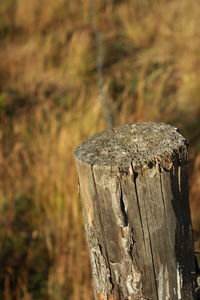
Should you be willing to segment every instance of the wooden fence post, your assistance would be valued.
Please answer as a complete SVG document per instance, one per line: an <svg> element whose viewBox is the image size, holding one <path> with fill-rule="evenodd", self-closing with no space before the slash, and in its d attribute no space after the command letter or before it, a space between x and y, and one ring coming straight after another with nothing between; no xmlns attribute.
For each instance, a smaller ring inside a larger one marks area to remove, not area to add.
<svg viewBox="0 0 200 300"><path fill-rule="evenodd" d="M161 123L136 123L116 127L96 134L79 145L75 153L85 224L85 228L90 255L93 277L95 299L105 300L194 300L194 256L190 213L188 201L187 162L187 149L185 140L175 127Z"/></svg>

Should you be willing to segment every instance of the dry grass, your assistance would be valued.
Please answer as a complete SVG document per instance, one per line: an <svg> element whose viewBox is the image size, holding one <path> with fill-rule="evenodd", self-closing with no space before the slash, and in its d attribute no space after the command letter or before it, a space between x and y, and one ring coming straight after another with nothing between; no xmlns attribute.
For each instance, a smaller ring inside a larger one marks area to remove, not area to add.
<svg viewBox="0 0 200 300"><path fill-rule="evenodd" d="M1 227L0 238L2 245L1 255L0 298L7 300L17 299L88 300L92 299L89 264L83 231L80 203L77 192L77 182L73 156L73 152L79 142L95 132L107 128L102 101L106 102L115 124L138 121L162 121L177 125L191 142L191 204L194 227L199 230L199 188L200 168L199 164L200 104L199 50L200 46L200 4L194 0L153 1L138 0L121 2L112 0L102 1L75 1L1 0L0 5L1 18L0 33L2 44L0 51L0 115L1 119L0 134L2 149L0 156L1 171L0 184L0 219Z"/></svg>

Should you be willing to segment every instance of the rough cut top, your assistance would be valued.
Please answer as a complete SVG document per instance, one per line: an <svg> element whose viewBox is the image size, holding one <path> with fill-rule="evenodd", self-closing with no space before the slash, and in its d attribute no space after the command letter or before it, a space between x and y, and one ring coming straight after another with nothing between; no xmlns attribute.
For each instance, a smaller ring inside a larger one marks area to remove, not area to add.
<svg viewBox="0 0 200 300"><path fill-rule="evenodd" d="M175 157L180 154L185 156L187 152L186 147L186 142L183 136L178 132L176 128L170 125L162 123L144 122L146 123L136 123L118 126L96 134L87 139L78 146L75 152L75 158L90 165L107 166L129 166L132 164L133 167L140 166L148 166L150 167L158 163L162 166L170 169L170 167Z"/></svg>

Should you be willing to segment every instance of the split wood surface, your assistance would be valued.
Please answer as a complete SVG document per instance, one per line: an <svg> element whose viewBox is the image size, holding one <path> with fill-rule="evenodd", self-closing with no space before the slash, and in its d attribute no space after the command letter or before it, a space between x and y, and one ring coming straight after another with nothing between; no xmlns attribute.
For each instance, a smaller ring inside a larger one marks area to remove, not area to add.
<svg viewBox="0 0 200 300"><path fill-rule="evenodd" d="M113 128L95 135L80 144L75 153L84 217L85 227L93 276L95 299L108 300L194 300L194 260L191 221L188 199L187 156L187 149L185 140L175 127L161 123L134 123Z"/></svg>

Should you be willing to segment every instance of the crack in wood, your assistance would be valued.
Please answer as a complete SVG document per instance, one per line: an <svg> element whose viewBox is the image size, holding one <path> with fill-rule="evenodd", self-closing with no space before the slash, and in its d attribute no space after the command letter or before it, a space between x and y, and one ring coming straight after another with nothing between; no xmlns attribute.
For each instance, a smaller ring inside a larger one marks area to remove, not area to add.
<svg viewBox="0 0 200 300"><path fill-rule="evenodd" d="M135 190L135 194L137 202L137 205L139 213L140 220L142 231L143 237L143 241L145 246L145 250L147 250L146 247L145 236L144 229L144 225L142 220L142 216L140 207L138 194L137 189L137 187L136 180L138 176L138 172L135 172L133 168L133 166L131 163L131 168L133 173L132 178L134 185ZM137 174L136 176L134 175Z"/></svg>
<svg viewBox="0 0 200 300"><path fill-rule="evenodd" d="M90 253L94 282L95 300L105 300L193 300L192 279L193 266L187 258L193 259L192 250L192 243L187 192L187 152L185 139L171 126L160 123L137 123L122 126L97 134L81 144L75 152L80 185L80 190L85 221L85 226Z"/></svg>
<svg viewBox="0 0 200 300"><path fill-rule="evenodd" d="M121 262L111 263L111 265L115 275L116 281L121 288L124 298L132 300L133 299L138 299L134 297L141 297L142 293L141 271L137 268L134 257L132 257L131 252L131 248L134 243L133 239L132 238L132 229L128 226L121 228L121 245L123 252Z"/></svg>

